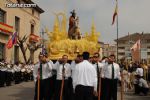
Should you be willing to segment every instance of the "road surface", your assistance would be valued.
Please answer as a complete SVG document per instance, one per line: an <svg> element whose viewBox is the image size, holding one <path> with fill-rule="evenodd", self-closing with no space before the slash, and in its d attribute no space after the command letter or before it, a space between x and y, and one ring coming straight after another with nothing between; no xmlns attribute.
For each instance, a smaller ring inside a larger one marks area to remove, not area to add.
<svg viewBox="0 0 150 100"><path fill-rule="evenodd" d="M13 85L8 87L4 87L0 88L0 100L33 100L34 96L34 82L25 82L15 85L14 83ZM133 95L133 92L127 92L126 94L125 92L124 99L122 100L150 100L150 92L148 96L141 96ZM118 100L120 100L120 92L118 92Z"/></svg>

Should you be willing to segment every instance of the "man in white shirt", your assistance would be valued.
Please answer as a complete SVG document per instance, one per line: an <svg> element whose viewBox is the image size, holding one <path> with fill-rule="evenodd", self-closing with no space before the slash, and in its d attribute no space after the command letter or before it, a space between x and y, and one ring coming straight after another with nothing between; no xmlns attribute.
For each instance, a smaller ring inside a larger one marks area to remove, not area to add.
<svg viewBox="0 0 150 100"><path fill-rule="evenodd" d="M35 64L34 68L33 73L35 84L35 93L34 100L37 100L38 96L38 81L40 84L40 88L39 86L40 90L39 88L40 91L39 92L40 96L39 94L39 100L51 100L52 96L52 92L50 84L50 82L52 79L52 67L51 62L50 64L47 60L47 54L44 54L40 53L39 58L39 62L36 64Z"/></svg>
<svg viewBox="0 0 150 100"><path fill-rule="evenodd" d="M5 75L6 77L6 70L7 70L6 66L4 62L0 62L1 63L0 74L0 87L4 87L5 85L6 79Z"/></svg>
<svg viewBox="0 0 150 100"><path fill-rule="evenodd" d="M73 80L73 85L75 92L75 100L93 100L93 93L97 94L97 76L96 71L92 64L88 61L89 59L89 53L87 52L83 52L83 61L75 66Z"/></svg>
<svg viewBox="0 0 150 100"><path fill-rule="evenodd" d="M140 64L136 70L136 74L140 76L141 77L143 77L144 74L143 73L144 71L142 67L141 66L143 65Z"/></svg>
<svg viewBox="0 0 150 100"><path fill-rule="evenodd" d="M71 67L69 63L67 63L68 59L68 56L67 55L63 55L61 59L55 63L54 68L56 71L57 72L56 77L55 91L54 95L55 93L54 100L60 100L60 92L62 88L62 84L64 84L63 87L63 92L62 96L63 100L70 100L70 96L68 95L69 93L68 88L69 90L68 84L68 80L71 76ZM65 83L62 83L63 82Z"/></svg>
<svg viewBox="0 0 150 100"><path fill-rule="evenodd" d="M144 93L142 94L147 95L148 94L149 88L147 81L142 78L140 77L142 76L136 75L136 77L138 81L138 86L137 84L138 88L137 86L138 90L137 88L137 94Z"/></svg>
<svg viewBox="0 0 150 100"><path fill-rule="evenodd" d="M71 62L71 65L72 77L73 75L76 64L78 64L83 61L83 59L82 55L77 55L76 59Z"/></svg>
<svg viewBox="0 0 150 100"><path fill-rule="evenodd" d="M100 62L100 57L99 53L94 53L93 60L94 64L92 65L95 67L97 74L97 81L98 79L97 84L97 90L98 94L95 98L94 96L94 100L98 100L98 96L100 96L102 91L102 88L100 87L104 87L103 86L102 82L103 84L101 77L101 72L104 65L105 64L100 63L99 60Z"/></svg>
<svg viewBox="0 0 150 100"><path fill-rule="evenodd" d="M115 60L115 55L110 55L108 59L109 59L108 64L104 66L104 68L102 70L102 76L104 79L104 87L101 88L104 88L105 91L101 94L103 95L102 98L103 96L102 100L117 100L117 82L119 78L119 80L121 79L120 74L120 68L118 64L114 62Z"/></svg>
<svg viewBox="0 0 150 100"><path fill-rule="evenodd" d="M21 69L19 62L15 62L14 67L13 67L15 72L14 75L15 84L19 84L20 82L20 78L21 74L20 76L21 72L20 73Z"/></svg>

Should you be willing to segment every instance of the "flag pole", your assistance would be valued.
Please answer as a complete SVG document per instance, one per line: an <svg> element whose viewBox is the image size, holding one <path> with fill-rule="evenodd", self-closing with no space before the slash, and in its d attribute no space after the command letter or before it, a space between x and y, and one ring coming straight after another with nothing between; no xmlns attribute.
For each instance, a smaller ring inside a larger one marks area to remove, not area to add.
<svg viewBox="0 0 150 100"><path fill-rule="evenodd" d="M64 84L65 76L64 78L65 74L65 70L64 65L63 63L62 76L62 81L61 85L60 96L59 100L63 100L63 96Z"/></svg>
<svg viewBox="0 0 150 100"><path fill-rule="evenodd" d="M116 25L117 29L117 64L118 62L118 32L119 34L118 25L118 10L117 12L117 21ZM118 0L116 0L117 6L117 11L118 9Z"/></svg>
<svg viewBox="0 0 150 100"><path fill-rule="evenodd" d="M118 0L116 0L117 6L117 21L116 25L117 29L117 64L119 62L118 55L118 42L119 30L119 26L118 13L119 15L118 8ZM121 72L121 100L123 100L123 74Z"/></svg>

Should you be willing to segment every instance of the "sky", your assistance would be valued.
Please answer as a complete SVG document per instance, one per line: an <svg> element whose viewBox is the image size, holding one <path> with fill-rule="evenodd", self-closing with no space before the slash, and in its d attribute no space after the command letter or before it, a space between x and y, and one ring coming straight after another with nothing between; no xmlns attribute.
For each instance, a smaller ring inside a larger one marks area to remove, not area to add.
<svg viewBox="0 0 150 100"><path fill-rule="evenodd" d="M73 9L75 9L80 22L79 23L81 33L90 32L93 20L96 26L96 31L101 33L99 40L106 43L115 44L114 40L115 40L117 36L117 33L116 22L113 26L111 25L112 21L112 17L114 12L116 0L31 0L33 1L37 4L45 11L41 16L41 28L45 27L44 26L48 27L49 30L52 31L55 17L53 13L53 12L57 13L66 11L67 19L69 19L70 13ZM144 32L145 33L150 33L150 11L149 13L150 7L150 0L118 0L118 19L119 37L121 37L127 35L128 33L131 34L138 32L140 33Z"/></svg>

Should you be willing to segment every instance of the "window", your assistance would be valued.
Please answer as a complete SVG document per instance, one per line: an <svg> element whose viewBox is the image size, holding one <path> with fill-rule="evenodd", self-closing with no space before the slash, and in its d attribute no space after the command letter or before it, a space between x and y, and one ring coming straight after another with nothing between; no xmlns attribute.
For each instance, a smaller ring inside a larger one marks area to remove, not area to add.
<svg viewBox="0 0 150 100"><path fill-rule="evenodd" d="M125 49L125 47L118 47L118 49Z"/></svg>
<svg viewBox="0 0 150 100"><path fill-rule="evenodd" d="M34 15L35 11L34 13L34 9L32 9L32 15Z"/></svg>
<svg viewBox="0 0 150 100"><path fill-rule="evenodd" d="M0 22L5 23L5 12L4 11L0 9Z"/></svg>
<svg viewBox="0 0 150 100"><path fill-rule="evenodd" d="M19 32L20 26L20 18L16 16L15 17L15 28L16 32L20 33Z"/></svg>
<svg viewBox="0 0 150 100"><path fill-rule="evenodd" d="M147 40L147 43L150 43L150 40Z"/></svg>
<svg viewBox="0 0 150 100"><path fill-rule="evenodd" d="M4 50L5 52L5 45L6 44L0 43L0 59L4 59L5 58L4 55L5 57L4 53L5 54Z"/></svg>
<svg viewBox="0 0 150 100"><path fill-rule="evenodd" d="M34 33L34 26L35 25L31 24L31 34Z"/></svg>
<svg viewBox="0 0 150 100"><path fill-rule="evenodd" d="M123 52L121 52L117 54L121 55L125 55L125 53Z"/></svg>
<svg viewBox="0 0 150 100"><path fill-rule="evenodd" d="M14 46L14 61L15 63L19 61L19 46Z"/></svg>
<svg viewBox="0 0 150 100"><path fill-rule="evenodd" d="M147 52L147 55L150 55L150 52Z"/></svg>
<svg viewBox="0 0 150 100"><path fill-rule="evenodd" d="M150 46L147 46L147 49L150 49Z"/></svg>

